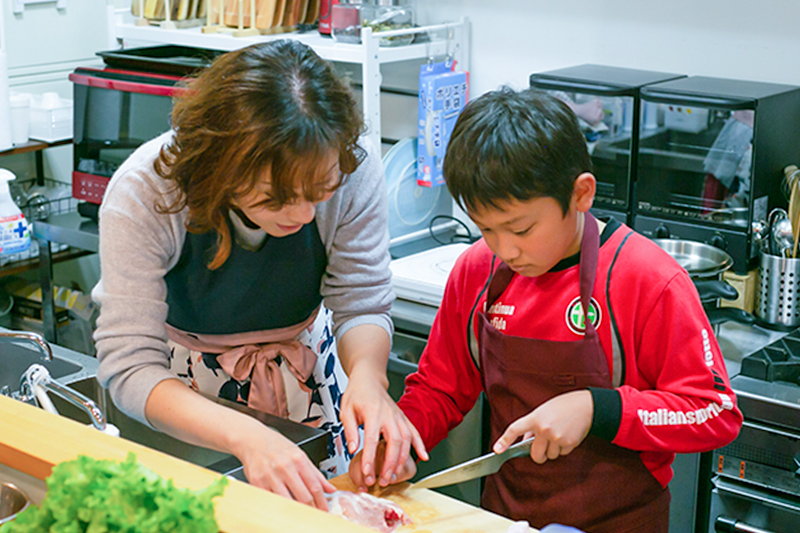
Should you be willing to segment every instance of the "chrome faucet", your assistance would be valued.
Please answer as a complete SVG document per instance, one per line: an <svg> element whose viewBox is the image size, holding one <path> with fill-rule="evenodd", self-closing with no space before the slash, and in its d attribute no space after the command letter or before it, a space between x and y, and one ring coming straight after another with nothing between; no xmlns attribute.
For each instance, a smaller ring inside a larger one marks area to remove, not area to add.
<svg viewBox="0 0 800 533"><path fill-rule="evenodd" d="M51 378L49 371L44 366L37 364L32 364L21 377L19 392L10 395L26 403L38 403L47 410L53 412L55 408L47 397L46 392L51 392L79 408L88 414L94 427L102 431L106 429L106 421L102 412L96 403L81 393L59 383ZM16 332L0 332L0 342L9 342L13 343L22 341L34 344L40 351L45 361L53 361L53 355L51 347L42 335L34 332ZM42 397L37 395L37 389L42 389L46 393Z"/></svg>
<svg viewBox="0 0 800 533"><path fill-rule="evenodd" d="M26 402L38 402L46 411L55 412L54 408L46 395L41 398L36 389L41 389L45 392L51 392L84 411L90 417L92 425L101 432L106 430L106 420L101 410L95 402L76 390L63 385L52 379L47 369L41 365L32 364L25 372L20 379L20 386L19 399Z"/></svg>
<svg viewBox="0 0 800 533"><path fill-rule="evenodd" d="M0 332L0 343L4 342L15 343L21 341L25 341L34 344L41 352L44 360L49 361L53 361L53 355L51 347L42 335L34 332L16 332Z"/></svg>

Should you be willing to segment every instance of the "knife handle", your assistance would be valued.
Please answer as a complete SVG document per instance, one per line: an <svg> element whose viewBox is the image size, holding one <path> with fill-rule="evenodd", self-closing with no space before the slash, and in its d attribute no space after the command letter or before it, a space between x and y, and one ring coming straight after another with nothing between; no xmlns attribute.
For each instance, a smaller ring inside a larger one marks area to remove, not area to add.
<svg viewBox="0 0 800 533"><path fill-rule="evenodd" d="M535 437L531 437L531 438L524 440L513 445L508 448L505 453L508 454L509 459L519 457L525 456L530 454L531 445Z"/></svg>

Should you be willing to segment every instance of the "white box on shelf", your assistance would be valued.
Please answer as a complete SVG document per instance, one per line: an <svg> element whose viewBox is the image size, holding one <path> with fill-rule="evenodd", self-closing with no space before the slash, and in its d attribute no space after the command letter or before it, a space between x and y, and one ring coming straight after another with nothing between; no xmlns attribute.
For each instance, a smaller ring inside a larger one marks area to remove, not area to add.
<svg viewBox="0 0 800 533"><path fill-rule="evenodd" d="M52 98L53 93L47 93L43 95L31 95L30 122L30 138L46 142L53 142L73 137L73 101L68 99Z"/></svg>

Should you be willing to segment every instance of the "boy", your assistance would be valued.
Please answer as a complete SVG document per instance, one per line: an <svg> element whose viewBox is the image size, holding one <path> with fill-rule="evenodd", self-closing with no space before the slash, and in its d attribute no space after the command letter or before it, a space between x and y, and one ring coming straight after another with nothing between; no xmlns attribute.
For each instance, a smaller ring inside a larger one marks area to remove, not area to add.
<svg viewBox="0 0 800 533"><path fill-rule="evenodd" d="M486 480L482 507L538 527L557 522L592 532L667 532L673 453L703 452L724 446L735 438L742 423L720 351L691 279L675 261L652 242L612 219L601 223L590 214L596 186L586 145L574 115L564 103L541 93L503 88L472 101L460 116L449 144L443 171L450 191L484 235L459 258L452 272L417 373L409 376L399 405L431 449L461 420L484 390L490 407L492 451L501 452L521 437L535 436L530 457L513 459ZM408 479L417 470L412 460L399 464L395 445L388 442L379 484ZM370 464L354 465L350 474L359 487L373 483Z"/></svg>

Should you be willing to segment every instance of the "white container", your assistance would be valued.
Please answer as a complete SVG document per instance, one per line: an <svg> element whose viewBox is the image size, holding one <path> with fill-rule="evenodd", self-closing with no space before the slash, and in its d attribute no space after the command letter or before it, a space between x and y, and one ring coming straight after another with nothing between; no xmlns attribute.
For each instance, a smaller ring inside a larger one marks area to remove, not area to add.
<svg viewBox="0 0 800 533"><path fill-rule="evenodd" d="M30 95L23 93L11 94L9 101L10 107L10 119L12 130L12 141L14 145L26 144L29 140L30 118Z"/></svg>
<svg viewBox="0 0 800 533"><path fill-rule="evenodd" d="M47 142L52 142L73 138L73 101L68 99L60 99L56 93L46 93L42 95L31 95L30 122L30 138Z"/></svg>
<svg viewBox="0 0 800 533"><path fill-rule="evenodd" d="M31 245L31 231L25 218L19 207L12 200L9 189L9 181L14 180L16 176L6 169L0 169L0 255L14 254L28 250Z"/></svg>

